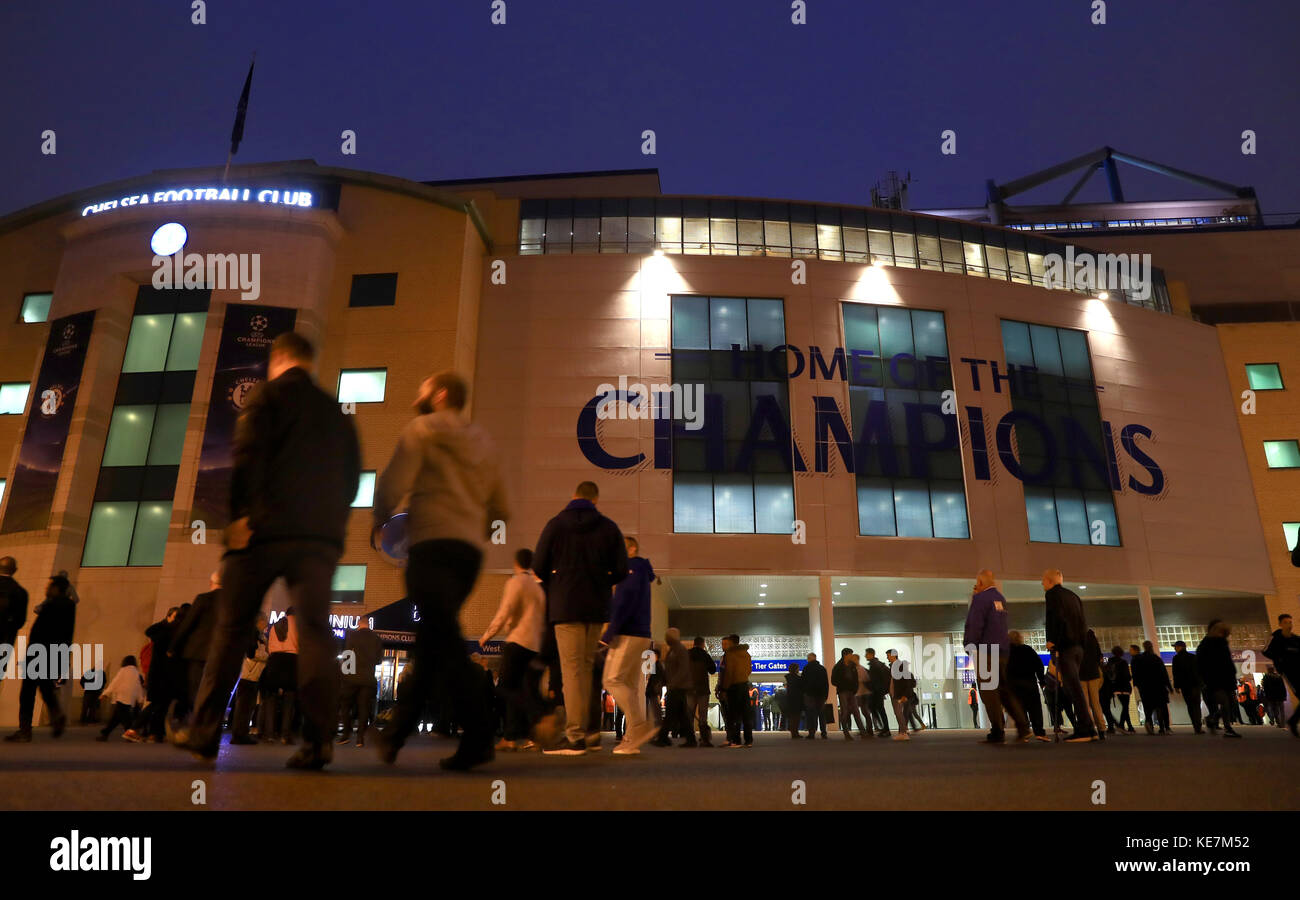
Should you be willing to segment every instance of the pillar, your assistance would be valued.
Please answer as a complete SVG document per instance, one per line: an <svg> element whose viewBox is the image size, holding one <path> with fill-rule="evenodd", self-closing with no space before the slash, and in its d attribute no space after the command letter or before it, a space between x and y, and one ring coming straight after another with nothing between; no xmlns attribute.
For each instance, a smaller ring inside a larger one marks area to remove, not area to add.
<svg viewBox="0 0 1300 900"><path fill-rule="evenodd" d="M1138 599L1143 628L1144 639L1151 641L1157 653L1161 650L1157 635L1157 631L1149 585L1138 585Z"/></svg>

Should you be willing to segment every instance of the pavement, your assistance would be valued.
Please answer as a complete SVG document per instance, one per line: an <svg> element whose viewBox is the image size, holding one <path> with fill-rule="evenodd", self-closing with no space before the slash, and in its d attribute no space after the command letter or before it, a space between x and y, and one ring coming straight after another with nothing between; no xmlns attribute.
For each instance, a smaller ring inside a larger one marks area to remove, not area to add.
<svg viewBox="0 0 1300 900"><path fill-rule="evenodd" d="M336 745L335 761L324 773L288 771L283 764L293 749L279 744L223 746L214 769L169 746L94 741L95 727L71 727L59 741L39 727L31 744L0 744L0 810L491 810L821 809L828 810L1096 809L1095 799L1105 792L1104 808L1128 810L1300 810L1300 786L1293 767L1300 758L1300 741L1281 728L1243 726L1244 740L1232 741L1179 728L1171 736L1115 735L1104 742L985 745L975 730L925 731L907 742L876 739L846 741L835 731L828 740L792 740L786 733L758 733L751 749L645 747L638 757L612 757L613 735L605 734L603 750L580 757L544 757L538 753L499 753L495 761L469 773L441 772L436 762L454 750L454 741L418 734L403 751L395 767L382 765L372 746ZM206 803L194 803L201 790Z"/></svg>

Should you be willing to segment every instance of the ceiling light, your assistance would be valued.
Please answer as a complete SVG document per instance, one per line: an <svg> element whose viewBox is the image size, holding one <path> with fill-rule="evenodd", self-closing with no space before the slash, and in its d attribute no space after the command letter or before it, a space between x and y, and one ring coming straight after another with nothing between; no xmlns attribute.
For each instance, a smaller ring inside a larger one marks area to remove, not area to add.
<svg viewBox="0 0 1300 900"><path fill-rule="evenodd" d="M1105 291L1100 291L1097 298L1104 301L1109 299L1109 294Z"/></svg>
<svg viewBox="0 0 1300 900"><path fill-rule="evenodd" d="M760 601L756 604L761 607L766 605L765 604L765 603Z"/></svg>
<svg viewBox="0 0 1300 900"><path fill-rule="evenodd" d="M841 582L840 581L839 586L844 587L842 586L847 586L847 583L843 582Z"/></svg>
<svg viewBox="0 0 1300 900"><path fill-rule="evenodd" d="M768 585L764 583L765 584L760 584L760 587L763 588L767 588L768 586Z"/></svg>
<svg viewBox="0 0 1300 900"><path fill-rule="evenodd" d="M1175 594L1177 596L1183 596L1184 592L1182 591L1176 591Z"/></svg>
<svg viewBox="0 0 1300 900"><path fill-rule="evenodd" d="M765 597L766 595L766 593L760 593L759 596L761 597Z"/></svg>
<svg viewBox="0 0 1300 900"><path fill-rule="evenodd" d="M891 598L887 598L885 602L888 603L892 603L895 601Z"/></svg>
<svg viewBox="0 0 1300 900"><path fill-rule="evenodd" d="M837 591L832 593L835 595L833 596L840 596L841 594L841 592Z"/></svg>
<svg viewBox="0 0 1300 900"><path fill-rule="evenodd" d="M900 595L904 593L904 590L900 589L897 589L895 593Z"/></svg>
<svg viewBox="0 0 1300 900"><path fill-rule="evenodd" d="M1085 590L1087 589L1087 585L1082 585L1082 584L1077 587L1081 590Z"/></svg>

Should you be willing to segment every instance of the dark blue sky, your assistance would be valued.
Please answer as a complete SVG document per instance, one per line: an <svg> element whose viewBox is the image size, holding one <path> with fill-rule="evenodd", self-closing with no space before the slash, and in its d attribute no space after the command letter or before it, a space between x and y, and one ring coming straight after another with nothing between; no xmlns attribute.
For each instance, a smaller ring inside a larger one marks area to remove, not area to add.
<svg viewBox="0 0 1300 900"><path fill-rule="evenodd" d="M253 50L259 52L245 135L236 163L303 158L421 180L658 166L665 191L866 203L870 186L890 168L912 171L912 206L980 205L986 177L1004 181L1105 144L1233 183L1255 185L1266 213L1300 212L1300 53L1300 5L1293 0L1109 0L1106 26L1090 25L1090 0L912 0L890 3L808 0L809 25L790 25L790 0L507 0L508 25L489 25L490 0L346 3L323 0L209 0L206 26L191 25L189 0L134 0L130 3L8 1L0 7L0 51L9 76L0 83L0 214L67 192L157 169L223 164L238 94ZM1205 196L1205 191L1126 170L1127 199ZM339 134L346 128L358 133L358 156L341 156ZM658 156L641 156L639 135L647 127L657 132ZM1249 127L1258 133L1258 156L1242 156L1240 133ZM1071 185L1067 178L1029 200L1057 202ZM57 131L58 155L40 155L40 133ZM942 130L957 131L957 156L940 155ZM1082 196L1101 198L1101 178Z"/></svg>

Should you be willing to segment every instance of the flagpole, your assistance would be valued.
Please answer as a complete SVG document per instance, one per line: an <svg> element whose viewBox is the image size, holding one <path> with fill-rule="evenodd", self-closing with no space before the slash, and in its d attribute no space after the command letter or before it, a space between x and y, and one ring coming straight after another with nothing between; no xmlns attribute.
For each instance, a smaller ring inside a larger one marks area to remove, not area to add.
<svg viewBox="0 0 1300 900"><path fill-rule="evenodd" d="M232 132L232 137L222 177L222 184L226 183L232 158L243 133L243 122L246 111L253 70L256 59L256 51L253 51L249 70L237 109L235 126Z"/></svg>

